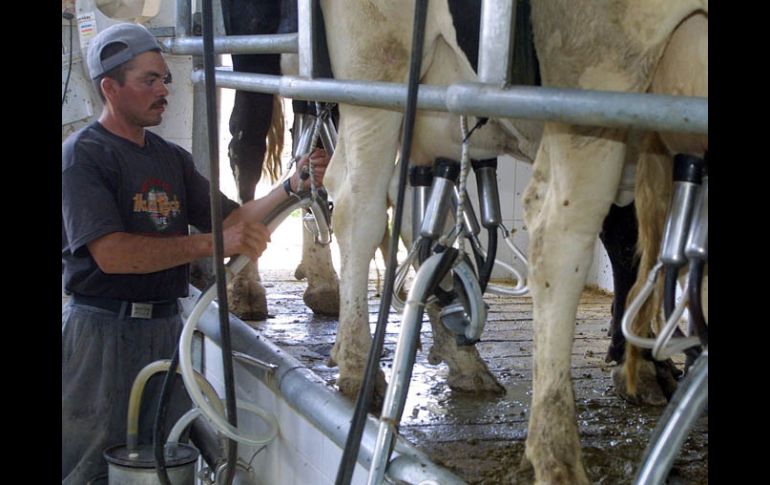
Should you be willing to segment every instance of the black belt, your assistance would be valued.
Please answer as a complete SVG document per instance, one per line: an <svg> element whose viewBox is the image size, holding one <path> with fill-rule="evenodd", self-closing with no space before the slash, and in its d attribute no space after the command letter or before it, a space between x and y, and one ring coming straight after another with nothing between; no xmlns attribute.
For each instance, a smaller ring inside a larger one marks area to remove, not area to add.
<svg viewBox="0 0 770 485"><path fill-rule="evenodd" d="M179 309L177 300L171 300L159 302L132 302L109 298L89 296L73 294L72 299L75 304L80 304L95 307L114 312L122 318L127 317L148 319L155 318L163 318L173 316L179 313Z"/></svg>

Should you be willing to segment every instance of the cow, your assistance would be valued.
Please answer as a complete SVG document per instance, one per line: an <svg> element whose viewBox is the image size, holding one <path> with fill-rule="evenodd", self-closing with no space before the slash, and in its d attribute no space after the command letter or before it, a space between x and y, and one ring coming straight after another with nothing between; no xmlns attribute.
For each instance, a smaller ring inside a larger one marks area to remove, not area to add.
<svg viewBox="0 0 770 485"><path fill-rule="evenodd" d="M229 123L232 139L229 145L230 160L241 203L252 198L262 171L274 178L280 169L279 157L282 144L282 108L277 96L236 90L235 102ZM637 273L638 264L633 255L636 238L636 222L633 204L614 205L605 221L600 236L612 263L614 290L610 331L612 338L607 355L607 362L624 362L625 340L619 327L626 296ZM279 4L262 0L228 0L222 3L226 32L230 35L296 32L296 3L284 0ZM316 245L305 236L303 243L303 259L295 274L298 279L308 276L308 287L303 300L317 314L338 315L337 279L327 247ZM233 312L245 319L257 320L267 317L265 292L260 283L256 265L250 264L228 287ZM451 2L451 7L460 46L475 70L477 61L480 2ZM283 55L279 69L276 55L233 55L235 71L288 75L297 73L296 55ZM517 61L523 61L514 74L513 81L518 84L536 84L539 77L536 60L526 47L532 41L526 37L529 29L528 9L518 16L527 20L517 27ZM657 364L657 375L642 380L640 399L644 402L661 404L666 402L656 382L672 382L671 365ZM467 390L462 379L455 379L453 374L449 385L456 389ZM325 64L321 62L321 76L331 76ZM531 161L533 154L519 151L518 156ZM357 385L346 386L343 378L343 389L353 393ZM385 255L386 235L379 246ZM499 387L490 384L486 390L501 391ZM407 224L405 242L411 238ZM439 362L441 357L432 357L432 361ZM618 380L625 374L617 372ZM456 22L461 17L465 22Z"/></svg>
<svg viewBox="0 0 770 485"><path fill-rule="evenodd" d="M535 163L535 176L525 195L525 218L531 231L530 260L530 285L534 304L535 350L533 394L525 454L534 466L538 483L589 483L580 460L579 440L574 415L574 399L569 374L569 348L578 296L590 258L590 249L615 193L628 147L629 131L620 129L589 128L547 123ZM603 2L551 0L538 0L532 2L532 22L544 85L613 91L646 92L707 97L708 93L707 58L708 1L617 1ZM708 146L707 137L669 133L647 133L641 142L639 175L651 174L650 166L674 153L686 153L704 156ZM649 177L638 177L638 207L641 225L646 206L660 200L650 187L657 182ZM646 247L640 265L640 276L645 276L657 254ZM625 365L632 373L639 360L628 358ZM640 243L649 244L643 229Z"/></svg>
<svg viewBox="0 0 770 485"><path fill-rule="evenodd" d="M631 157L633 133L626 129L576 126L550 122L543 124L518 120L492 119L472 136L471 157L479 159L506 153L534 163L533 177L524 195L526 225L530 230L529 279L534 308L533 391L525 455L535 471L536 483L589 484L582 462L570 372L570 356L577 305L591 261L593 245L616 196L626 156ZM543 86L707 96L707 41L708 7L707 1L619 0L532 0L532 21ZM385 211L403 115L395 112L341 104L339 139L325 182L335 201L335 230L341 251L340 324L332 355L340 370L339 387L344 393L354 394L361 383L365 357L371 345L366 294L367 266L386 226ZM414 2L406 0L321 0L334 76L339 79L406 82ZM458 35L446 0L429 2L420 82L430 85L477 80L471 64L457 43ZM445 360L449 366L449 386L477 390L494 390L498 385L473 347L461 349L433 317L434 342L430 361ZM459 158L461 138L458 115L420 111L417 117L410 164L429 165L437 157ZM704 154L708 138L664 133L641 134L634 159L638 160L637 196L650 195L650 179L641 179L660 159L673 153ZM640 361L628 358L625 365L631 375ZM641 259L642 276L648 260Z"/></svg>
<svg viewBox="0 0 770 485"><path fill-rule="evenodd" d="M264 171L274 182L281 173L281 152L283 147L284 117L281 98L275 95L236 90L233 107L229 121L229 130L232 137L227 149L241 204L253 199L256 186ZM222 14L226 35L248 35L296 32L296 1L244 0L222 0ZM329 247L314 243L307 231L303 231L303 257L295 272L297 279L307 278L308 286L302 299L316 314L337 316L339 309L338 285ZM257 265L251 263L227 285L231 312L246 320L261 320L268 316L265 290L260 281ZM281 56L277 54L233 54L232 59L234 71L277 75L281 74Z"/></svg>

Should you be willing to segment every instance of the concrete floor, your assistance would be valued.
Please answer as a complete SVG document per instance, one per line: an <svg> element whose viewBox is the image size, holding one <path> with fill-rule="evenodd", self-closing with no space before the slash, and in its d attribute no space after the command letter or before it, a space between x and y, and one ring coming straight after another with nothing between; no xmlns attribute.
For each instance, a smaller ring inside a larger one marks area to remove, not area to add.
<svg viewBox="0 0 770 485"><path fill-rule="evenodd" d="M520 466L524 450L531 389L531 301L529 297L506 297L493 295L484 298L490 305L487 325L478 348L493 374L506 389L506 396L485 398L452 392L445 384L446 365L431 366L426 360L431 341L430 326L426 318L421 336L422 348L418 353L400 432L436 462L450 469L471 484L499 484L532 483L532 472ZM588 290L583 295L578 312L575 342L572 350L573 378L584 461L590 479L597 484L630 484L662 408L647 408L631 405L614 395L610 365L603 363L609 339L606 335L611 296ZM339 373L326 365L334 339L337 322L334 318L316 316L301 302L306 283L296 281L289 270L263 270L262 277L268 292L269 311L273 316L265 321L249 323L305 364L332 386ZM686 441L669 478L671 484L708 484L708 417L700 418ZM400 315L391 312L381 366L388 378L400 322ZM373 277L370 281L370 320L372 333L377 319L379 301Z"/></svg>
<svg viewBox="0 0 770 485"><path fill-rule="evenodd" d="M534 474L520 463L524 453L531 388L532 344L531 298L488 295L484 299L490 306L487 323L478 348L493 374L506 389L504 397L485 397L452 392L446 385L447 368L445 364L434 366L427 362L427 352L433 342L427 316L421 332L422 349L418 353L400 430L401 434L437 463L451 470L470 484L486 485L532 483ZM589 478L596 484L628 484L632 481L652 431L664 408L647 408L630 404L614 395L610 366L603 361L608 343L607 330L611 297L598 291L586 290L581 298L572 353L572 370L583 456ZM326 365L335 338L336 318L315 316L302 302L306 283L295 279L290 270L262 268L262 280L266 287L270 317L266 321L247 322L311 369L332 388L339 371ZM703 415L687 438L669 477L669 485L699 485L708 483L708 417ZM391 311L381 365L388 380L400 324L400 314ZM376 274L371 272L369 285L371 329L374 333L379 306Z"/></svg>

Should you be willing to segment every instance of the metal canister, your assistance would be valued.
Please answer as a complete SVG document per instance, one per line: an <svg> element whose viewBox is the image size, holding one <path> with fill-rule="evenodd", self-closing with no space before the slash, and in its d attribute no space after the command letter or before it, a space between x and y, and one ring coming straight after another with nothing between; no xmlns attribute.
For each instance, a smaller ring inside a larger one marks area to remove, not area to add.
<svg viewBox="0 0 770 485"><path fill-rule="evenodd" d="M480 160L472 160L472 166L476 175L477 187L480 204L481 223L486 228L493 228L499 226L502 220L497 180L497 158Z"/></svg>
<svg viewBox="0 0 770 485"><path fill-rule="evenodd" d="M663 238L661 245L660 260L665 264L677 266L685 264L687 260L685 253L685 244L689 231L693 206L702 182L703 160L694 156L683 154L677 154L674 159L674 179L672 197L668 216L665 224Z"/></svg>
<svg viewBox="0 0 770 485"><path fill-rule="evenodd" d="M108 464L108 485L160 485L155 466L154 452L152 445L142 445L130 452L125 445L118 445L106 449L103 454ZM165 451L165 466L170 482L174 485L194 485L195 475L195 465L200 452L192 446L181 443L166 444Z"/></svg>
<svg viewBox="0 0 770 485"><path fill-rule="evenodd" d="M414 166L409 168L409 178L412 189L412 233L414 239L419 234L425 212L427 208L433 176L433 169L429 166Z"/></svg>
<svg viewBox="0 0 770 485"><path fill-rule="evenodd" d="M440 236L445 225L454 186L460 171L460 163L450 159L442 158L438 158L435 164L430 196L421 227L420 233L423 237L434 238Z"/></svg>

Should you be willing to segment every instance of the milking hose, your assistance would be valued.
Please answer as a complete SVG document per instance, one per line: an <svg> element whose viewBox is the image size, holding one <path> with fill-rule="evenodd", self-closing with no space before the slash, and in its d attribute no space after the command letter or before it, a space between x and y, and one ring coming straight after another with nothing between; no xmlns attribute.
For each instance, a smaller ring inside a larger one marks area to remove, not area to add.
<svg viewBox="0 0 770 485"><path fill-rule="evenodd" d="M127 417L127 426L126 447L129 453L135 451L138 445L138 430L139 414L142 394L146 384L150 377L160 372L166 372L170 369L171 360L158 360L147 365L139 372L134 380L130 393ZM195 370L195 380L201 387L208 398L217 408L220 413L224 413L224 408L215 391L209 382L199 373Z"/></svg>
<svg viewBox="0 0 770 485"><path fill-rule="evenodd" d="M216 288L212 284L200 296L187 319L181 333L179 346L180 370L185 386L192 400L200 409L203 415L219 432L232 439L250 446L260 446L265 443L263 437L249 438L238 434L238 430L232 426L218 413L209 404L195 384L194 371L192 363L192 340L194 331L200 318L216 297ZM303 209L310 208L314 215L318 231L316 239L319 243L328 244L332 238L326 215L324 201L320 199L311 199L309 191L303 191L295 198L287 199L264 217L263 222L270 233L297 208ZM249 261L248 257L241 255L230 260L227 265L228 276L232 277L243 269Z"/></svg>

